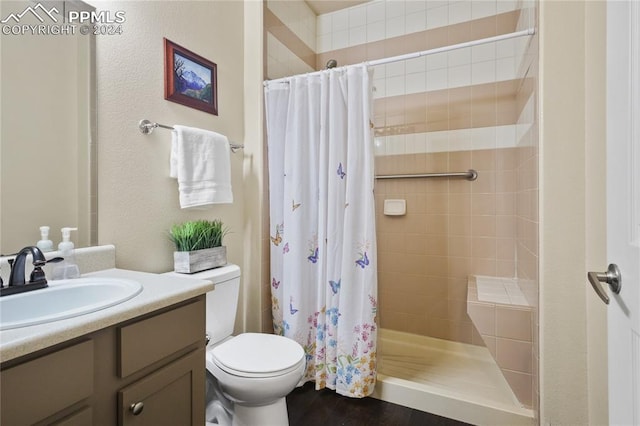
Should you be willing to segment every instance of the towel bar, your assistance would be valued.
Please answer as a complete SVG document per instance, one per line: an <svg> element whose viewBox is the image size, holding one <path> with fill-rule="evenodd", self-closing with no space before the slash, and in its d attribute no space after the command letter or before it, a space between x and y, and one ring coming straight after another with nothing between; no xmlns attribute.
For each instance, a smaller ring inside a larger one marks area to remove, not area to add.
<svg viewBox="0 0 640 426"><path fill-rule="evenodd" d="M148 134L152 133L154 129L159 127L161 128L173 130L173 127L161 124L144 119L139 122L139 129L142 134ZM234 144L230 142L230 147L232 152L234 153L239 150L244 148L244 145Z"/></svg>

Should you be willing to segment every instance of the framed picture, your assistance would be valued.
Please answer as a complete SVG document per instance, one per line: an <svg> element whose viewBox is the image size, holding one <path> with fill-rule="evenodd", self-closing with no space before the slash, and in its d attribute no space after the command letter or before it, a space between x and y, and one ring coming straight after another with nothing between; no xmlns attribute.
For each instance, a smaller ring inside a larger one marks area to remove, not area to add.
<svg viewBox="0 0 640 426"><path fill-rule="evenodd" d="M217 65L210 61L164 38L165 56L165 99L174 102L213 114L218 116L217 99Z"/></svg>

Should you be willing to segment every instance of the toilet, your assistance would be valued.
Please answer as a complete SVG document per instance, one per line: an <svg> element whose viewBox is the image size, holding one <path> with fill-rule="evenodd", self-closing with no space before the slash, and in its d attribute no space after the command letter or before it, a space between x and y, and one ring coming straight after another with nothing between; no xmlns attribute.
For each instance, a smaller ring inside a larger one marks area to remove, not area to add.
<svg viewBox="0 0 640 426"><path fill-rule="evenodd" d="M281 336L259 333L243 333L232 337L237 309L240 280L240 268L234 264L222 267L188 275L194 278L210 280L214 283L216 289L206 294L206 328L208 341L206 351L207 398L206 415L207 425L234 426L273 425L289 425L285 397L296 387L303 375L306 367L304 349L295 341Z"/></svg>

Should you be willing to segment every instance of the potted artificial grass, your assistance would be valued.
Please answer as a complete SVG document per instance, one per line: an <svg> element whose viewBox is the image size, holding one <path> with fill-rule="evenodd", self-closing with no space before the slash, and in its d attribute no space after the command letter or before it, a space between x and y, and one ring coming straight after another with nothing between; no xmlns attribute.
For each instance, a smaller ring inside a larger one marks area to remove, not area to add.
<svg viewBox="0 0 640 426"><path fill-rule="evenodd" d="M220 220L218 219L212 221L204 220L189 221L172 226L170 233L170 239L174 243L176 251L174 251L174 268L175 272L184 273L193 273L221 266L226 265L227 261L226 254L226 247L222 245L222 241L228 230Z"/></svg>

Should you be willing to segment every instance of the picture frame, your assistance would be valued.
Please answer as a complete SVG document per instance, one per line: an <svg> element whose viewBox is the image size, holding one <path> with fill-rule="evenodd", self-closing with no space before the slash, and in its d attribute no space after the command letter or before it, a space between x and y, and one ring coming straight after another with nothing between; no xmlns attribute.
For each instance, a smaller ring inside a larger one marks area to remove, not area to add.
<svg viewBox="0 0 640 426"><path fill-rule="evenodd" d="M217 65L197 54L163 37L165 56L165 99L174 102L218 116L217 91Z"/></svg>

